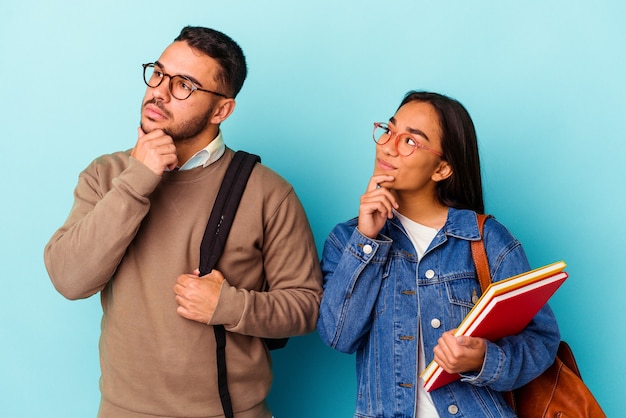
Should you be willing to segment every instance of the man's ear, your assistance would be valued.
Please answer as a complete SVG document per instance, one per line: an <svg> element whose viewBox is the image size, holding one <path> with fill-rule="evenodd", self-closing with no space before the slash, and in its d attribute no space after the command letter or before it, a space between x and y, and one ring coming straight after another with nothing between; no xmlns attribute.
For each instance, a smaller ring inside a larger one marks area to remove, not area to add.
<svg viewBox="0 0 626 418"><path fill-rule="evenodd" d="M439 165L431 177L433 181L437 182L445 180L450 177L453 173L452 167L450 165L447 161L442 160L439 164Z"/></svg>
<svg viewBox="0 0 626 418"><path fill-rule="evenodd" d="M212 124L218 125L225 120L230 116L234 110L236 104L234 99L230 98L226 99L221 99L216 106L213 113L211 120Z"/></svg>

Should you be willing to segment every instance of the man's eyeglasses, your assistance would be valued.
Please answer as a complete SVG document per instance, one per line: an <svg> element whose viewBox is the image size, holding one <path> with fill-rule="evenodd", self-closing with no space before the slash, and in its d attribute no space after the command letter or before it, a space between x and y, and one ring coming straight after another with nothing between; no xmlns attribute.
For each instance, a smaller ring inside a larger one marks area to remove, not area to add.
<svg viewBox="0 0 626 418"><path fill-rule="evenodd" d="M430 148L427 146L422 144L417 135L406 133L399 133L392 130L387 123L381 122L374 122L373 139L378 145L383 145L390 141L392 137L396 136L396 145L398 153L405 157L410 155L418 148L422 149L442 158L443 154Z"/></svg>
<svg viewBox="0 0 626 418"><path fill-rule="evenodd" d="M154 63L148 63L146 64L142 64L144 81L146 85L152 88L158 87L163 81L165 77L169 77L169 91L173 97L179 100L184 100L190 97L193 92L197 90L209 93L226 98L228 98L227 95L217 92L201 88L195 85L193 81L186 77L181 75L169 75L164 72Z"/></svg>

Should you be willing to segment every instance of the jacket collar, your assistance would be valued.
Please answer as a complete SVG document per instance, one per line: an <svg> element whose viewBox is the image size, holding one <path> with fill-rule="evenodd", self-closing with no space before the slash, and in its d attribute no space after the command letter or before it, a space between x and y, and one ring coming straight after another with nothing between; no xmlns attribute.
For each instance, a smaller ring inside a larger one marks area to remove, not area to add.
<svg viewBox="0 0 626 418"><path fill-rule="evenodd" d="M462 239L473 241L481 240L478 225L477 216L475 212L471 210L457 209L449 208L448 218L443 228L443 232L447 235Z"/></svg>
<svg viewBox="0 0 626 418"><path fill-rule="evenodd" d="M477 216L475 212L471 210L449 208L447 220L442 229L443 234L438 234L438 237L443 238L443 236L450 236L471 241L476 241L480 240L480 236L478 228ZM401 230L404 231L404 229L396 216L390 221Z"/></svg>

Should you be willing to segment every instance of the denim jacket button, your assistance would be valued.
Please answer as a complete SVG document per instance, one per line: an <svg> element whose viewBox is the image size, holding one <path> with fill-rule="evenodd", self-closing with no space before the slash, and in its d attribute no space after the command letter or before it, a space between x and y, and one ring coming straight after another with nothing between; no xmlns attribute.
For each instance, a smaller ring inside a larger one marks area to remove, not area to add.
<svg viewBox="0 0 626 418"><path fill-rule="evenodd" d="M431 269L430 269L425 272L425 276L427 279L431 279L435 276L435 272Z"/></svg>
<svg viewBox="0 0 626 418"><path fill-rule="evenodd" d="M448 407L448 412L453 415L457 414L458 412L458 407L455 405L453 404Z"/></svg>
<svg viewBox="0 0 626 418"><path fill-rule="evenodd" d="M363 252L367 255L371 254L373 250L372 246L368 244L367 244L363 246Z"/></svg>
<svg viewBox="0 0 626 418"><path fill-rule="evenodd" d="M431 326L436 329L440 327L441 325L441 323L439 319L435 318L431 320Z"/></svg>

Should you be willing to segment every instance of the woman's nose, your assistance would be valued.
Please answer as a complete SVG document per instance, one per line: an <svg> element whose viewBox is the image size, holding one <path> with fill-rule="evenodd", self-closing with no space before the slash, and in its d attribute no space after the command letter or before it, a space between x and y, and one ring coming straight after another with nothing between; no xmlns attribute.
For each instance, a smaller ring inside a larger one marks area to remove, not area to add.
<svg viewBox="0 0 626 418"><path fill-rule="evenodd" d="M388 140L382 145L381 145L383 152L388 155L393 156L399 155L398 154L398 137L397 133L393 132L390 132L389 135L390 136Z"/></svg>

